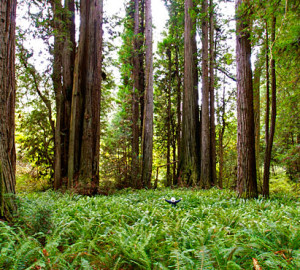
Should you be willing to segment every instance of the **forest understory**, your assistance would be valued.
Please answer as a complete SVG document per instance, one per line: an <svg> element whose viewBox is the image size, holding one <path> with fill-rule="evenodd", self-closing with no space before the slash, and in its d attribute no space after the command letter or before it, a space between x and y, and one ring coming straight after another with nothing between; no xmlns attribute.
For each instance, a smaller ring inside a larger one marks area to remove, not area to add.
<svg viewBox="0 0 300 270"><path fill-rule="evenodd" d="M274 193L271 199L258 198L250 200L238 199L233 191L214 188L209 190L169 189L135 191L131 189L122 190L110 196L96 196L92 197L49 191L42 193L29 193L17 196L19 213L13 226L0 221L0 269L202 269L300 269L300 205L299 196L289 193ZM166 197L182 198L175 208L162 199Z"/></svg>

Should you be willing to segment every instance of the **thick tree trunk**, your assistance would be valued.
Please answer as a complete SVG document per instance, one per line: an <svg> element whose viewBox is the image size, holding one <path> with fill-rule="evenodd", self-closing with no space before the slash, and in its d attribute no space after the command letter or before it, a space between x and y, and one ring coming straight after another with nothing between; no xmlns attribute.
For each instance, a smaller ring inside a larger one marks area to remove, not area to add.
<svg viewBox="0 0 300 270"><path fill-rule="evenodd" d="M210 181L213 186L217 185L216 166L216 142L215 119L215 102L214 81L215 83L214 76L214 72L215 70L214 65L215 61L214 40L214 13L213 0L210 0L210 26L209 30L210 40L210 66L209 70L210 74L209 86L210 106L210 160L211 170L210 168L211 174Z"/></svg>
<svg viewBox="0 0 300 270"><path fill-rule="evenodd" d="M146 87L145 96L143 129L142 138L142 182L144 187L151 187L152 168L153 148L153 66L152 33L152 21L151 0L145 0L145 12L146 16L145 29L145 36L146 58L145 79Z"/></svg>
<svg viewBox="0 0 300 270"><path fill-rule="evenodd" d="M76 46L75 43L75 8L74 1L65 0L64 9L59 1L56 0L52 2L52 7L54 15L54 29L55 33L54 46L53 81L56 100L56 116L55 139L55 151L54 174L54 188L57 189L61 188L63 184L63 179L67 178L68 168L69 135L72 92L74 71L75 51Z"/></svg>
<svg viewBox="0 0 300 270"><path fill-rule="evenodd" d="M184 62L184 81L183 104L182 127L182 137L180 158L179 171L179 180L185 185L189 185L189 186L198 184L200 175L199 164L200 160L199 159L199 120L198 97L197 83L195 79L197 75L197 71L195 63L195 56L194 54L196 45L194 29L195 25L195 19L191 17L191 11L193 8L193 0L185 0L185 38L184 45L185 43Z"/></svg>
<svg viewBox="0 0 300 270"><path fill-rule="evenodd" d="M202 5L202 12L203 16L202 21L202 91L201 124L201 184L203 188L207 188L211 186L211 160L210 155L211 151L210 146L210 130L209 107L209 83L208 60L208 42L209 44L208 35L209 24L208 13L208 0L203 0Z"/></svg>
<svg viewBox="0 0 300 270"><path fill-rule="evenodd" d="M249 28L250 22L249 16L246 10L248 1L236 0L237 30L236 46L237 60L237 110L238 130L237 149L238 153L237 170L237 190L240 197L252 198L257 197L257 187L256 170L255 151L254 122L253 99L253 91L252 78L251 63L250 59L251 55L251 48Z"/></svg>
<svg viewBox="0 0 300 270"><path fill-rule="evenodd" d="M64 22L65 22L63 51L62 60L63 87L62 91L63 95L61 114L62 117L61 122L61 141L62 145L61 164L61 175L63 179L67 178L68 172L68 155L69 147L70 125L71 112L72 94L75 64L75 53L76 49L75 34L75 7L74 0L65 0L65 6L64 4L65 13L64 11L65 17Z"/></svg>
<svg viewBox="0 0 300 270"><path fill-rule="evenodd" d="M133 45L134 49L133 64L133 81L132 104L132 155L131 174L132 186L136 188L141 188L141 183L139 175L139 93L142 91L140 85L140 77L139 79L140 71L140 61L139 57L140 45L141 43L139 39L139 28L140 24L139 19L139 0L134 0L134 36Z"/></svg>
<svg viewBox="0 0 300 270"><path fill-rule="evenodd" d="M102 49L102 32L103 10L103 0L90 0L92 1L81 0L81 12L80 38L75 69L73 93L71 113L70 137L68 170L69 186L73 185L73 179L77 179L75 188L77 192L85 194L95 193L99 183L100 120L101 79Z"/></svg>
<svg viewBox="0 0 300 270"><path fill-rule="evenodd" d="M15 141L15 98L16 94L15 83L15 39L16 17L16 9L17 1L14 0L0 1L0 117L0 197L0 217L9 220L16 209L15 203L11 195L15 193L15 187L16 183L15 176L16 164Z"/></svg>
<svg viewBox="0 0 300 270"><path fill-rule="evenodd" d="M268 142L266 148L265 158L264 165L263 189L263 193L264 197L269 197L269 185L270 171L271 157L273 142L275 132L276 114L276 84L275 61L273 53L272 52L271 61L271 75L272 81L271 80L272 95L272 102L271 121L270 134L269 132ZM271 38L272 48L274 44L275 40L276 22L276 17L273 17L272 22L272 29Z"/></svg>

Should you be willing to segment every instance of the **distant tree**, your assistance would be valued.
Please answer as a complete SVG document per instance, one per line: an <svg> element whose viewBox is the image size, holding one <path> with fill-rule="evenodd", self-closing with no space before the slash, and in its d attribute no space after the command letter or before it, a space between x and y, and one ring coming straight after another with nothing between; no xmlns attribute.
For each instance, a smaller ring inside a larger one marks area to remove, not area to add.
<svg viewBox="0 0 300 270"><path fill-rule="evenodd" d="M140 76L142 75L140 72L141 66L139 54L142 49L142 44L140 34L140 0L133 0L134 4L134 25L133 56L132 55L133 63L133 79L132 102L132 154L131 175L132 185L137 188L141 187L140 171L139 162L139 137L140 131L139 127L140 111L140 95L143 91Z"/></svg>
<svg viewBox="0 0 300 270"><path fill-rule="evenodd" d="M269 186L270 170L271 156L272 150L275 131L276 113L276 84L275 61L275 57L271 50L271 79L272 97L271 104L272 102L271 122L270 131L269 128L269 90L267 85L267 94L266 101L267 99L266 116L266 147L264 165L263 189L263 194L265 197L269 197ZM275 42L276 20L276 18L274 15L272 19L272 23L271 44L272 44L271 49L272 50ZM266 50L268 55L268 45ZM267 76L267 81L269 80L269 76ZM266 60L268 62L268 56ZM269 73L267 68L267 74Z"/></svg>
<svg viewBox="0 0 300 270"><path fill-rule="evenodd" d="M184 82L183 101L182 124L182 135L180 159L179 170L179 177L183 184L188 185L197 185L200 179L200 172L199 167L200 163L200 151L199 120L198 95L197 78L196 52L195 27L195 15L193 15L193 0L185 0L185 12L184 51Z"/></svg>
<svg viewBox="0 0 300 270"><path fill-rule="evenodd" d="M151 0L145 0L145 45L146 49L145 68L145 83L144 114L143 126L142 141L142 183L144 187L150 187L151 185L152 170L153 152L153 63L152 34L152 13Z"/></svg>
<svg viewBox="0 0 300 270"><path fill-rule="evenodd" d="M89 1L81 0L80 5L80 15L81 19L80 30L80 36L74 74L74 81L71 111L70 137L69 148L68 171L69 187L75 187L79 193L90 194L95 192L99 184L99 160L100 138L100 108L101 86L102 45L103 0L95 0Z"/></svg>
<svg viewBox="0 0 300 270"><path fill-rule="evenodd" d="M215 21L214 4L213 0L210 0L209 5L209 75L209 87L210 107L209 105L210 111L210 155L211 175L210 179L211 185L217 185L216 166L216 138L215 115L215 44L214 39Z"/></svg>
<svg viewBox="0 0 300 270"><path fill-rule="evenodd" d="M15 76L15 40L16 18L16 10L17 0L8 0L0 2L0 116L1 114L0 121L0 216L8 220L10 219L12 214L16 207L12 197L8 194L15 194L15 188L16 182L15 175L16 165L15 142L15 99L16 95Z"/></svg>
<svg viewBox="0 0 300 270"><path fill-rule="evenodd" d="M205 188L211 187L211 160L210 135L210 124L209 101L209 57L208 53L209 47L209 26L208 5L208 1L204 0L202 3L202 95L201 118L201 185Z"/></svg>
<svg viewBox="0 0 300 270"><path fill-rule="evenodd" d="M254 198L258 196L257 189L256 167L255 154L254 117L253 104L253 90L251 64L251 52L250 33L249 29L250 23L249 8L249 1L241 0L236 0L236 14L237 18L236 25L236 31L237 35L236 40L237 74L237 108L238 134L237 149L238 153L237 174L237 190L240 196L248 198Z"/></svg>

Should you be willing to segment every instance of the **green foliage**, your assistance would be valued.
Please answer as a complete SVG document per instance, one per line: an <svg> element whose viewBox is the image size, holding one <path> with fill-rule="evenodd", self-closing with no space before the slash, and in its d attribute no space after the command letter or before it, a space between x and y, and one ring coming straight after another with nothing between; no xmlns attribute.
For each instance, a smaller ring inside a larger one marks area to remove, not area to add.
<svg viewBox="0 0 300 270"><path fill-rule="evenodd" d="M296 269L300 267L300 224L298 220L300 208L299 199L290 195L277 195L270 199L244 200L236 198L235 194L227 190L214 189L203 191L182 189L178 190L165 189L133 192L128 189L109 197L101 196L89 197L51 192L28 195L20 199L20 207L25 215L20 216L17 224L13 228L0 221L0 269L7 269L67 269L252 269L253 265L252 258L256 258L262 269ZM37 227L34 235L26 226L20 224L34 224L45 209L51 228ZM176 208L171 207L161 197L183 198ZM41 233L46 237L43 245L35 238Z"/></svg>
<svg viewBox="0 0 300 270"><path fill-rule="evenodd" d="M53 173L54 145L53 135L52 130L49 123L47 119L47 111L43 105L44 104L36 104L39 106L37 108L27 113L26 112L20 113L17 122L16 131L16 140L18 147L18 158L23 161L28 162L35 168L35 173L32 178L44 179L49 181Z"/></svg>

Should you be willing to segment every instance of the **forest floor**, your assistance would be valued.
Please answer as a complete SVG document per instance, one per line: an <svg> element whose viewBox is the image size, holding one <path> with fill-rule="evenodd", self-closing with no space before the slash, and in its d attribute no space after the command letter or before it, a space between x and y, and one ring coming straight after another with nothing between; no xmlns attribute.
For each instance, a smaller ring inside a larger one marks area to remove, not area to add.
<svg viewBox="0 0 300 270"><path fill-rule="evenodd" d="M133 191L128 189L109 196L84 197L79 195L63 194L51 191L18 195L19 213L13 226L0 221L0 269L190 269L300 269L300 198L291 194L277 194L268 199L245 200L237 198L233 191L213 189L209 190L171 189ZM174 208L163 200L172 197L184 199Z"/></svg>

